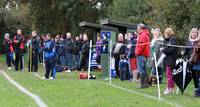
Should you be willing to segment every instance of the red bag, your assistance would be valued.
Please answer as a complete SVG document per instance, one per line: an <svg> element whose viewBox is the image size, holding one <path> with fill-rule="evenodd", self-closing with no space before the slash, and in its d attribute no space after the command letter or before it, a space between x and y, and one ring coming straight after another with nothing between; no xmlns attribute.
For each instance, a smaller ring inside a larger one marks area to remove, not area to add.
<svg viewBox="0 0 200 107"><path fill-rule="evenodd" d="M82 72L81 72L79 76L79 79L88 79L88 73Z"/></svg>

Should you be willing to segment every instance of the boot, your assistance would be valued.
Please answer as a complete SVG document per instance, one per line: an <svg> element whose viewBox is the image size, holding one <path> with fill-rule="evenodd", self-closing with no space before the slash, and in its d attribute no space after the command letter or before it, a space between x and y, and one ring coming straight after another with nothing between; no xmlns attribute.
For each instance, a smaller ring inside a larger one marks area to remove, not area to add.
<svg viewBox="0 0 200 107"><path fill-rule="evenodd" d="M144 75L140 75L139 83L138 88L141 88L139 89L145 88L145 76Z"/></svg>

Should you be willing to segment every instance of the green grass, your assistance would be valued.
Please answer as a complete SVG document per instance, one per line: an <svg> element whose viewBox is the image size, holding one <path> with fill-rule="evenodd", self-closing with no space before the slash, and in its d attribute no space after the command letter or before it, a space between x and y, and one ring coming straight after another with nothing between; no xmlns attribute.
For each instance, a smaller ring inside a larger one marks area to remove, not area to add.
<svg viewBox="0 0 200 107"><path fill-rule="evenodd" d="M101 80L101 74L94 72L97 76L98 80L81 80L77 79L79 75L79 72L67 73L57 73L57 80L42 80L37 77L32 73L28 73L26 68L24 72L20 72L8 71L6 70L5 61L4 57L1 57L0 61L1 65L0 64L1 69L7 72L9 76L10 76L19 83L33 93L40 96L49 107L142 107L146 106L151 107L173 107L173 106L157 100L150 98L145 97L141 95L134 94L112 87L108 85L108 81ZM0 103L1 107L31 107L35 107L36 105L33 100L19 91L13 86L9 83L0 75L0 93L4 92L0 96ZM166 96L162 95L162 98L170 102L175 103L181 105L185 107L197 107L200 102L199 98L195 98L192 96L193 90L193 84L190 84L186 91L184 95L179 94L179 95L174 94ZM112 83L119 86L135 91L153 96L157 96L157 88L156 86L145 89L137 89L137 84L132 82L126 81L122 82L118 80L113 79ZM44 70L41 64L38 74L42 76L44 75ZM161 90L163 93L164 87L165 89L165 84L161 84Z"/></svg>
<svg viewBox="0 0 200 107"><path fill-rule="evenodd" d="M18 89L13 86L7 81L5 79L1 74L0 76L0 103L1 107L37 107L36 105L31 98L30 98L26 95L17 90Z"/></svg>

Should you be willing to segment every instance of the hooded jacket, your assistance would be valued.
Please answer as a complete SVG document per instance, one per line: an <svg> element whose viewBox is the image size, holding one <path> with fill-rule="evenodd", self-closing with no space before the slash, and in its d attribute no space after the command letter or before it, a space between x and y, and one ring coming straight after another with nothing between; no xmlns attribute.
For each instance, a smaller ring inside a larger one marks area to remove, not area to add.
<svg viewBox="0 0 200 107"><path fill-rule="evenodd" d="M147 58L150 56L150 37L149 39L150 34L148 30L146 29L147 30L142 30L139 34L137 40L136 49L135 47L135 52L136 56L143 56Z"/></svg>

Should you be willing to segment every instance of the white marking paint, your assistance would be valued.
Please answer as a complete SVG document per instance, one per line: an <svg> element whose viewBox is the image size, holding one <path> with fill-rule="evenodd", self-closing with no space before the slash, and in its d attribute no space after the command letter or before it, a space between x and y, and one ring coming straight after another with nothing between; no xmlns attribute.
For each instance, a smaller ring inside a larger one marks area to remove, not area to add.
<svg viewBox="0 0 200 107"><path fill-rule="evenodd" d="M3 71L0 71L1 74L12 84L16 87L22 92L31 97L36 103L39 107L48 107L42 99L38 96L32 93L25 88L15 81L9 76L7 75L8 74Z"/></svg>
<svg viewBox="0 0 200 107"><path fill-rule="evenodd" d="M126 92L134 94L141 95L145 97L154 99L160 101L165 102L163 103L169 104L176 107L184 107L182 106L177 104L167 101L166 100L162 98L160 99L154 96L153 96L146 94L131 90L118 86L113 84L109 84L103 83L104 84L112 87L115 88L122 90Z"/></svg>

